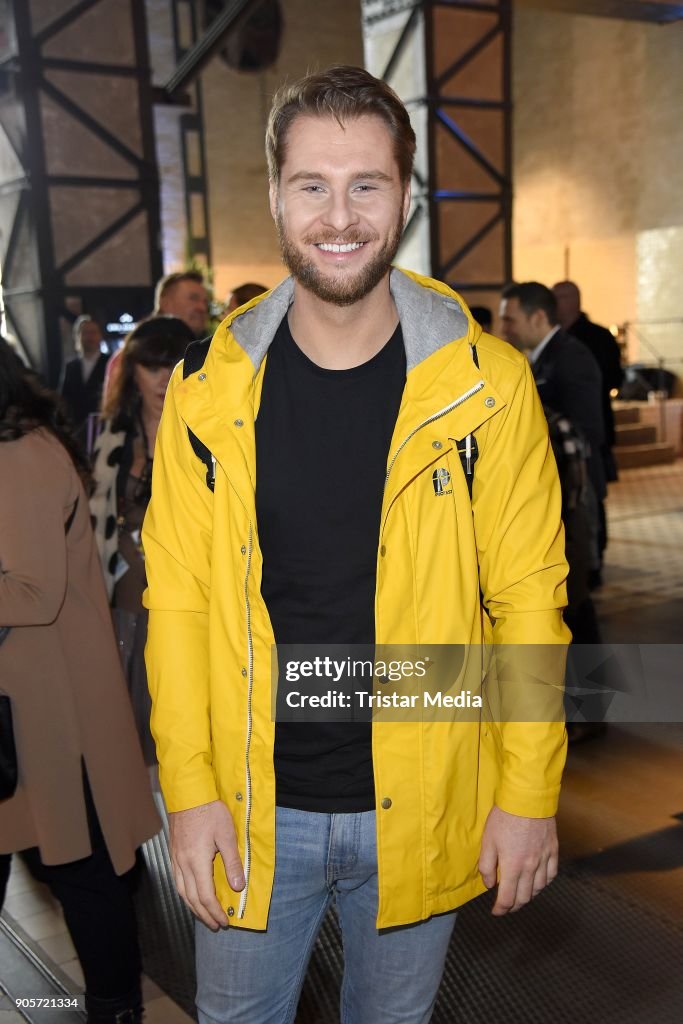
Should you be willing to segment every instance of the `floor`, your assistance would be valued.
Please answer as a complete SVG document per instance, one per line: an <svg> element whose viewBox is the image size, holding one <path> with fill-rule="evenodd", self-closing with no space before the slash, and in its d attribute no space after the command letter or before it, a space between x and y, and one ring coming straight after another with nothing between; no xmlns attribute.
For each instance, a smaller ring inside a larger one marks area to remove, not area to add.
<svg viewBox="0 0 683 1024"><path fill-rule="evenodd" d="M564 865L554 893L494 932L486 907L478 900L461 915L470 924L471 946L484 959L470 963L462 952L452 960L434 1021L500 1024L599 1020L657 1024L683 1020L683 972L669 966L683 959L683 723L611 726L604 737L575 746L570 752L558 819ZM610 538L603 585L594 598L605 643L676 644L683 624L683 461L673 465L624 471L619 482L611 487L608 508ZM148 1024L179 1024L193 1019L178 1003L191 1012L191 930L178 907L158 917L146 915L142 928L146 968L157 978L145 977L144 988ZM82 991L82 975L60 911L45 888L32 880L18 857L14 859L5 911L6 919L69 992ZM314 957L300 1010L301 1023L332 1024L338 979L338 938L333 920L328 925ZM558 975L552 973L552 956L544 961L546 996L539 992L543 977L525 997L525 1010L496 1000L495 973L520 985L520 956L543 956L559 922L574 938L558 953ZM145 852L157 907L173 904L162 843ZM0 990L0 1024L25 1022ZM174 931L167 929L168 950L159 957L165 920L175 919ZM464 963L481 976L464 975ZM172 972L167 965L179 957ZM3 966L0 946L0 983Z"/></svg>
<svg viewBox="0 0 683 1024"><path fill-rule="evenodd" d="M595 600L605 642L614 643L678 643L683 619L683 459L672 464L622 471L619 482L610 486L607 500L609 536L603 587L596 592Z"/></svg>

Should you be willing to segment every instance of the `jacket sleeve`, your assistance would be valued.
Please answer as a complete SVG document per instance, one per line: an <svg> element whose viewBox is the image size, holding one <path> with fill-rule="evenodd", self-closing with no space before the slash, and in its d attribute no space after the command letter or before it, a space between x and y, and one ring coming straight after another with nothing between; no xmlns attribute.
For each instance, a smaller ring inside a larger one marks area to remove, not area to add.
<svg viewBox="0 0 683 1024"><path fill-rule="evenodd" d="M513 392L505 408L490 420L480 443L480 455L474 476L473 509L483 602L493 624L493 651L508 673L499 672L500 712L492 726L503 746L503 768L496 796L497 806L513 814L532 817L552 816L556 811L566 748L562 695L566 651L571 635L561 616L566 603L567 564L565 559L560 485L545 418L529 365L524 358Z"/></svg>
<svg viewBox="0 0 683 1024"><path fill-rule="evenodd" d="M150 610L146 657L148 682L152 700L151 728L156 742L160 771L160 781L169 812L180 811L218 798L212 763L209 705L209 641L208 622L213 495L206 486L203 471L190 446L187 429L175 406L175 387L182 382L182 367L177 368L169 386L155 447L151 498L142 532L148 585L142 602Z"/></svg>
<svg viewBox="0 0 683 1024"><path fill-rule="evenodd" d="M17 441L0 443L0 477L3 481L0 491L0 625L12 627L46 625L55 621L65 598L67 582L67 555L64 524L64 507L68 501L67 484L62 489L56 484L54 472L49 474L46 487L46 466L28 435Z"/></svg>

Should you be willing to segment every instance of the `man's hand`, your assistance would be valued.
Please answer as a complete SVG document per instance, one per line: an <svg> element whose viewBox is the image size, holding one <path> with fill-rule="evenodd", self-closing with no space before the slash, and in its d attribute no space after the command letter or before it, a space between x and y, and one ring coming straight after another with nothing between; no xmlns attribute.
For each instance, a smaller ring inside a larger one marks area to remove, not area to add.
<svg viewBox="0 0 683 1024"><path fill-rule="evenodd" d="M217 852L222 857L229 883L234 892L241 891L245 885L244 873L239 855L233 821L229 811L222 801L217 800L186 810L169 814L171 857L175 880L180 896L199 919L213 930L229 925L228 919L216 897L213 876L213 862Z"/></svg>
<svg viewBox="0 0 683 1024"><path fill-rule="evenodd" d="M530 818L513 815L494 806L489 814L484 830L479 861L479 870L487 888L494 888L497 878L497 867L500 878L497 897L492 912L496 917L519 910L556 877L558 869L558 844L555 818Z"/></svg>

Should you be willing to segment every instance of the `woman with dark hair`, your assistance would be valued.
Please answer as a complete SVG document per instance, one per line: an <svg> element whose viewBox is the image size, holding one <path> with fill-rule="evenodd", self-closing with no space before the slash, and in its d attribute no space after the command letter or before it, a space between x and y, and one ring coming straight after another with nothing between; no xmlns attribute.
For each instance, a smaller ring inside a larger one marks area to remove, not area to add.
<svg viewBox="0 0 683 1024"><path fill-rule="evenodd" d="M147 632L147 613L142 604L142 595L146 585L145 567L140 538L141 527L151 494L151 478L155 442L167 385L173 368L195 336L183 321L173 317L151 317L138 325L125 340L116 378L105 401L102 428L93 453L95 488L91 501L94 528L113 612L115 627L145 761L150 765L156 762L154 746L149 727L151 707L144 661L144 649Z"/></svg>
<svg viewBox="0 0 683 1024"><path fill-rule="evenodd" d="M123 680L83 485L88 469L61 420L56 397L39 387L4 340L0 339L0 558L0 686L10 702L18 779L14 793L8 785L0 802L0 906L4 897L11 853L22 851L33 873L48 884L60 903L85 975L88 1021L94 1024L141 1021L140 961L135 917L127 872L134 866L136 849L160 828Z"/></svg>

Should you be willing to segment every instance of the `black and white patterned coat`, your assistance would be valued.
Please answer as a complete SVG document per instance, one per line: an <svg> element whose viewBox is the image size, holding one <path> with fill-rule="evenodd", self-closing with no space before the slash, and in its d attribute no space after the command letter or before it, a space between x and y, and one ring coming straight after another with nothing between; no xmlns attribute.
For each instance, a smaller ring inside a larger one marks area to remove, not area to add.
<svg viewBox="0 0 683 1024"><path fill-rule="evenodd" d="M117 479L124 453L126 438L126 430L116 431L111 430L111 421L104 421L93 452L93 462L94 490L90 500L91 519L105 580L108 597L111 603L115 584L120 575L120 561L117 522L118 515L117 500Z"/></svg>

